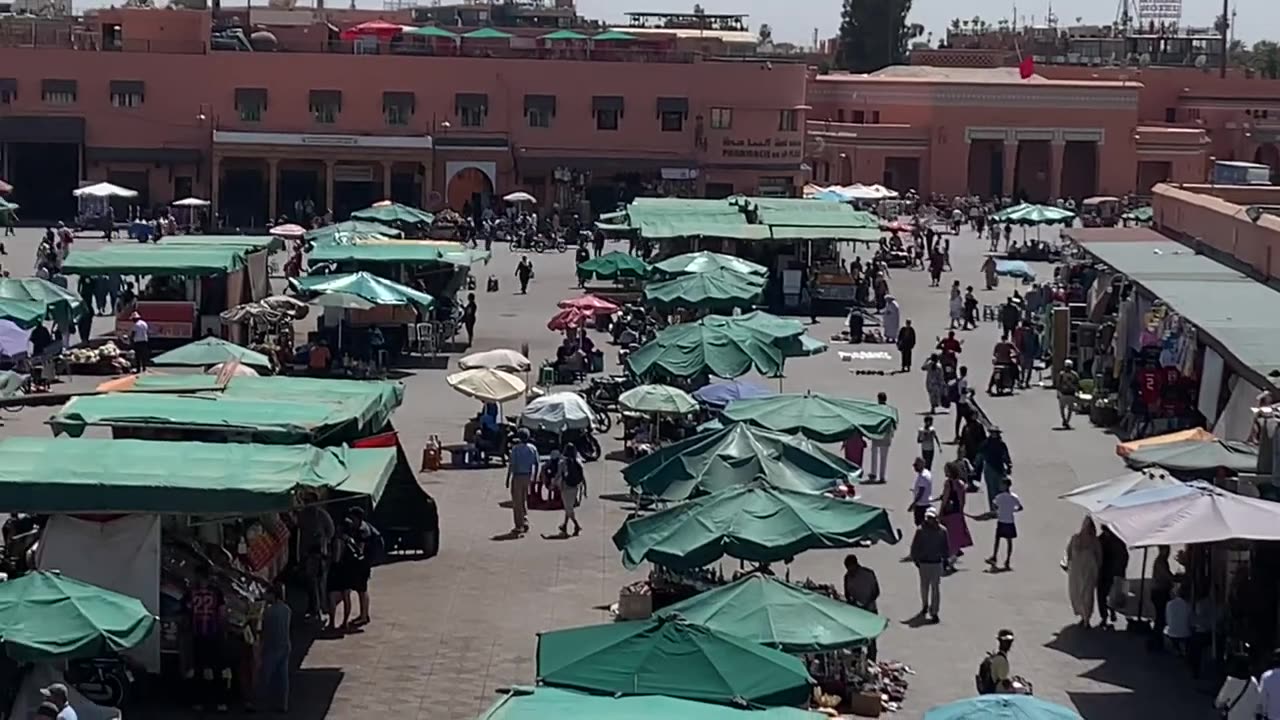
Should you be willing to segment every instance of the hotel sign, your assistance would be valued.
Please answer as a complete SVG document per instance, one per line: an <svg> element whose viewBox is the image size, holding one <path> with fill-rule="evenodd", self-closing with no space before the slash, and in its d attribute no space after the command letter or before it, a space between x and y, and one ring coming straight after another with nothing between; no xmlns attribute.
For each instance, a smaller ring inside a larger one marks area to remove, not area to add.
<svg viewBox="0 0 1280 720"><path fill-rule="evenodd" d="M740 138L726 137L721 140L721 154L722 158L739 159L780 160L798 160L802 158L803 152L803 141L799 139L779 138Z"/></svg>
<svg viewBox="0 0 1280 720"><path fill-rule="evenodd" d="M1138 0L1137 7L1137 16L1143 20L1177 20L1182 18L1182 0Z"/></svg>

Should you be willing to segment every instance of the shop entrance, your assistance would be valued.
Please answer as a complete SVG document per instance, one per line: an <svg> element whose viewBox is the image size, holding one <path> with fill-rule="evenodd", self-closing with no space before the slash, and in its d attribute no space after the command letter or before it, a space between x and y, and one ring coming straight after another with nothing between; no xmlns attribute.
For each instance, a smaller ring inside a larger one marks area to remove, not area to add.
<svg viewBox="0 0 1280 720"><path fill-rule="evenodd" d="M53 222L60 219L69 220L76 218L77 205L72 193L78 187L79 165L79 148L73 143L10 143L5 147L10 176L3 178L15 187L9 199L21 206L18 215L23 221Z"/></svg>
<svg viewBox="0 0 1280 720"><path fill-rule="evenodd" d="M1011 193L1012 188L1003 188L1004 142L995 140L971 140L970 145L968 163L968 194L990 197Z"/></svg>
<svg viewBox="0 0 1280 720"><path fill-rule="evenodd" d="M1275 144L1268 144L1258 147L1254 155L1254 162L1259 164L1268 165L1271 169L1270 179L1274 185L1280 177L1280 152Z"/></svg>
<svg viewBox="0 0 1280 720"><path fill-rule="evenodd" d="M309 227L312 215L324 212L323 205L325 200L320 171L305 169L281 169L279 173L277 214L288 217L291 221Z"/></svg>
<svg viewBox="0 0 1280 720"><path fill-rule="evenodd" d="M1080 199L1098 195L1097 185L1098 166L1097 143L1090 141L1067 141L1064 146L1062 176L1062 196Z"/></svg>
<svg viewBox="0 0 1280 720"><path fill-rule="evenodd" d="M450 208L461 213L468 210L474 215L478 216L478 212L491 204L494 191L493 183L483 171L474 167L467 167L460 170L449 179L446 186L447 203Z"/></svg>
<svg viewBox="0 0 1280 720"><path fill-rule="evenodd" d="M223 170L220 182L219 205L218 210L227 228L253 228L266 227L268 223L267 185L263 170L250 168L227 168Z"/></svg>
<svg viewBox="0 0 1280 720"><path fill-rule="evenodd" d="M920 159L916 157L887 157L884 162L883 182L884 186L902 193L912 190L918 190L920 183Z"/></svg>

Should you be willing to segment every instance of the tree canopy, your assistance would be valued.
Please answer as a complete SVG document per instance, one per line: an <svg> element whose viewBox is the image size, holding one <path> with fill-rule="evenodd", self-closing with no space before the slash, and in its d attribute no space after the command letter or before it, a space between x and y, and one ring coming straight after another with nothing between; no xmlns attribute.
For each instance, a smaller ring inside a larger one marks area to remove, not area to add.
<svg viewBox="0 0 1280 720"><path fill-rule="evenodd" d="M837 66L842 69L862 73L872 72L888 66L905 63L910 42L924 33L924 27L918 24L908 24L907 19L913 0L844 0L837 58Z"/></svg>

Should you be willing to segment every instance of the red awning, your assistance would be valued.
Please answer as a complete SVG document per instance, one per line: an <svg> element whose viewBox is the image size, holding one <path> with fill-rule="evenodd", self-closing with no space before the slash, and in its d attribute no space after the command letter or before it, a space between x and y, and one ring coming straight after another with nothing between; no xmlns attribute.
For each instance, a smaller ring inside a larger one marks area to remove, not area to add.
<svg viewBox="0 0 1280 720"><path fill-rule="evenodd" d="M375 36L381 39L389 39L403 32L404 28L400 25L381 20L374 20L358 24L341 32L342 40L350 40L358 37L369 36Z"/></svg>

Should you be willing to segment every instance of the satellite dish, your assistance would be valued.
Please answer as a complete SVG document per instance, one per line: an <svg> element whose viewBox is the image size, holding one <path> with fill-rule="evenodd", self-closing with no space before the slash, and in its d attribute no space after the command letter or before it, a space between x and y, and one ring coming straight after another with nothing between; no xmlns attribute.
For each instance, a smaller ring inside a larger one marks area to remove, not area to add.
<svg viewBox="0 0 1280 720"><path fill-rule="evenodd" d="M1206 55L1201 54L1195 57L1194 63L1195 67L1201 69L1205 68L1208 60Z"/></svg>
<svg viewBox="0 0 1280 720"><path fill-rule="evenodd" d="M1150 53L1142 53L1138 59L1138 63L1140 67L1148 67L1151 63L1151 57Z"/></svg>

